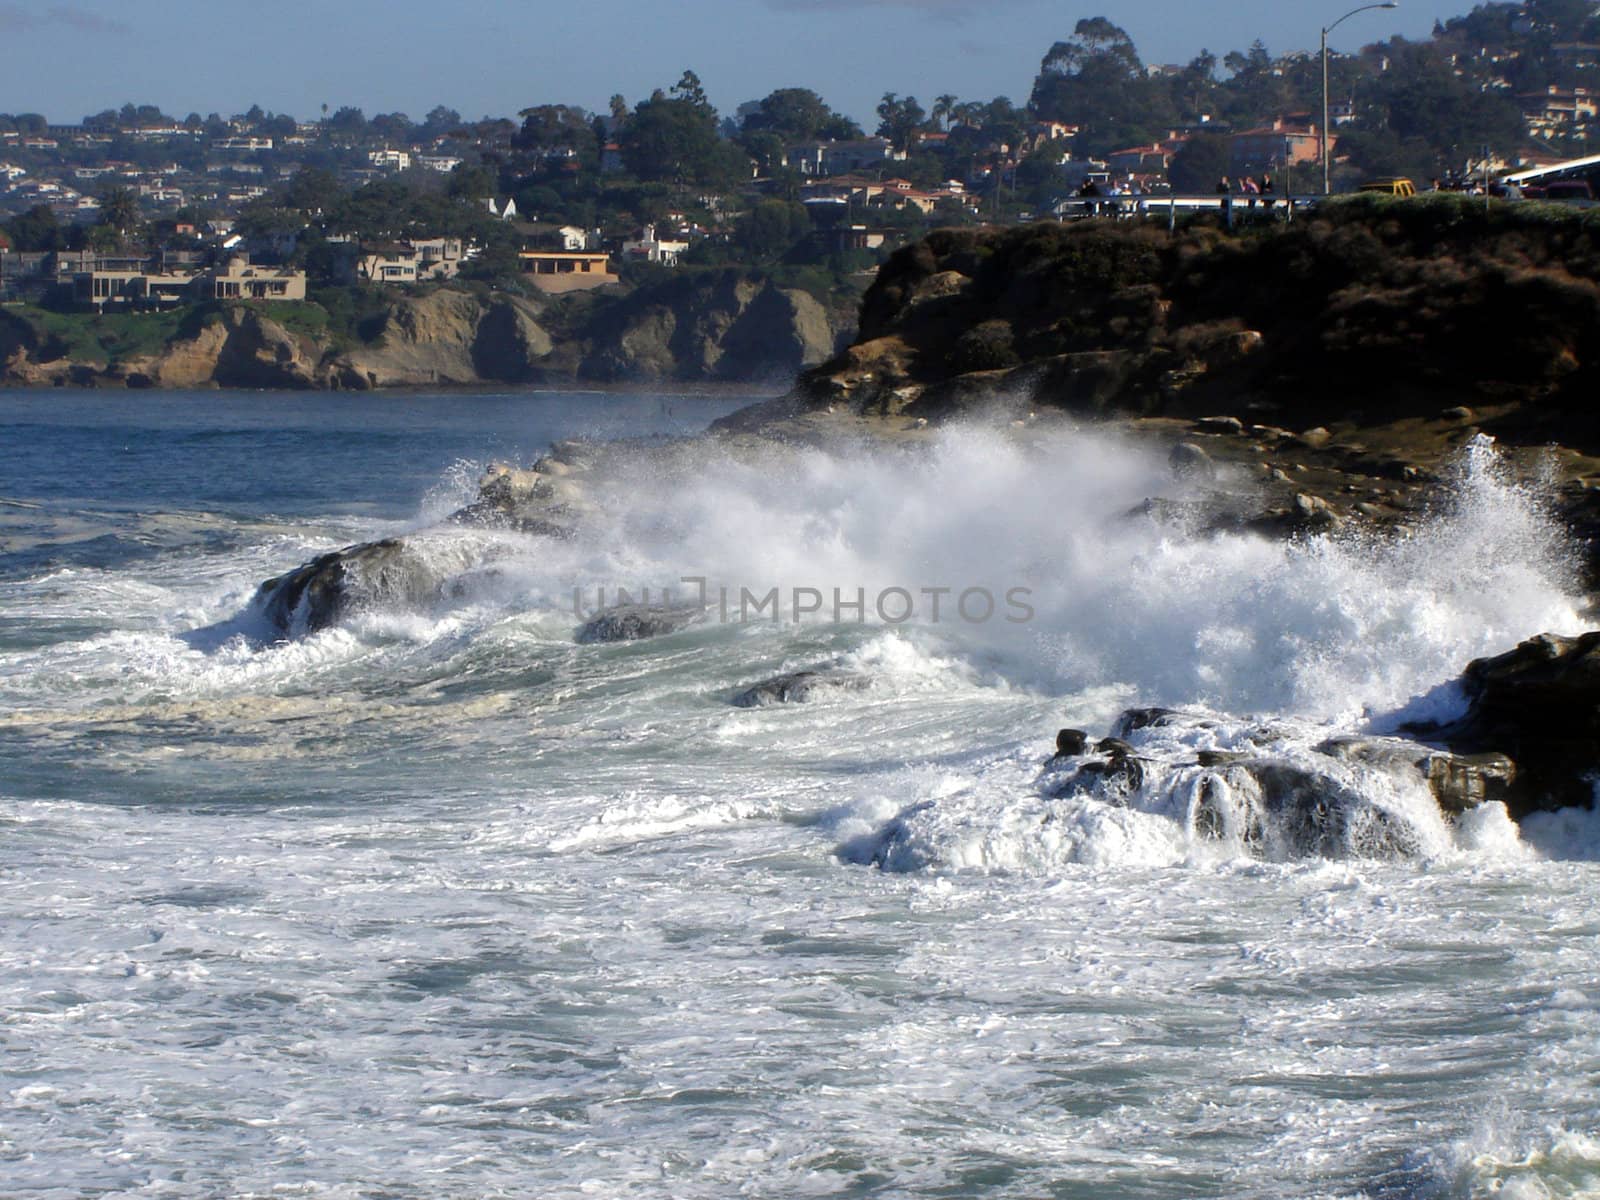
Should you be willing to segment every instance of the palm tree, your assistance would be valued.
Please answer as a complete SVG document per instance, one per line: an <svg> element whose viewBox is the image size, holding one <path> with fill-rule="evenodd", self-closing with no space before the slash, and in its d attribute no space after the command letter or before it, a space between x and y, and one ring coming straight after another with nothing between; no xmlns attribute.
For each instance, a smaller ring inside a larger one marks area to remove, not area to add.
<svg viewBox="0 0 1600 1200"><path fill-rule="evenodd" d="M964 125L981 128L983 116L987 107L979 101L960 103L952 108L950 115Z"/></svg>
<svg viewBox="0 0 1600 1200"><path fill-rule="evenodd" d="M101 197L101 223L115 230L120 237L124 237L142 222L137 196L130 188L120 186L111 188Z"/></svg>
<svg viewBox="0 0 1600 1200"><path fill-rule="evenodd" d="M931 117L940 124L941 129L948 131L950 118L960 98L952 94L942 94L936 98L931 109Z"/></svg>

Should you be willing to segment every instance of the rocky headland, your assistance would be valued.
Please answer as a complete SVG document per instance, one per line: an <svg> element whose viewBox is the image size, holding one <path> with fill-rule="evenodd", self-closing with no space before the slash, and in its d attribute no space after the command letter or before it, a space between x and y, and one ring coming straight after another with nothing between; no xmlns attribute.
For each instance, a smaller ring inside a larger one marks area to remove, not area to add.
<svg viewBox="0 0 1600 1200"><path fill-rule="evenodd" d="M1131 517L1287 537L1362 526L1400 532L1427 509L1467 443L1497 442L1513 469L1539 478L1582 538L1597 531L1600 440L1592 403L1600 359L1600 222L1569 214L1355 201L1292 225L1231 235L1208 227L1179 233L1106 223L938 233L894 256L864 299L858 339L840 354L804 372L790 393L720 421L711 435L728 454L769 453L775 445L867 437L913 443L945 424L999 411L1018 435L1063 422L1105 422L1159 445L1186 499L1153 495ZM1416 778L1450 815L1499 800L1513 816L1592 801L1600 749L1600 631L1572 639L1545 635L1499 657L1468 664L1459 683L1468 707L1459 721L1385 736L1332 738L1291 764L1272 748L1204 752L1190 763L1147 758L1129 742L1144 731L1206 722L1205 714L1131 709L1105 739L1065 729L1046 786L1116 794L1165 771L1196 770L1295 814L1312 849L1360 835L1384 853L1406 853L1403 829L1329 830L1345 810L1325 803L1353 763ZM446 585L439 555L415 555L401 538L328 554L262 586L259 607L284 635L322 628L364 595L425 593ZM583 520L585 476L637 450L566 442L528 468L495 467L454 524L564 538ZM755 682L732 698L741 706L786 704L870 686L870 679L823 663L790 675ZM579 641L630 639L673 633L698 619L687 609L661 615L619 610L574 632ZM615 323L612 348L659 319L643 309Z"/></svg>
<svg viewBox="0 0 1600 1200"><path fill-rule="evenodd" d="M1158 226L1100 222L938 232L892 256L864 297L856 340L839 355L803 373L787 395L729 418L720 427L797 437L843 422L897 430L945 422L1001 405L1023 421L1064 414L1078 420L1109 421L1168 446L1175 468L1208 476L1228 467L1255 480L1248 497L1217 496L1209 520L1286 533L1357 523L1401 524L1425 502L1465 443L1486 434L1518 469L1553 479L1562 514L1585 540L1600 534L1600 360L1600 219L1539 204L1483 206L1447 195L1415 201L1352 197L1294 222L1228 232L1207 223L1171 234Z"/></svg>

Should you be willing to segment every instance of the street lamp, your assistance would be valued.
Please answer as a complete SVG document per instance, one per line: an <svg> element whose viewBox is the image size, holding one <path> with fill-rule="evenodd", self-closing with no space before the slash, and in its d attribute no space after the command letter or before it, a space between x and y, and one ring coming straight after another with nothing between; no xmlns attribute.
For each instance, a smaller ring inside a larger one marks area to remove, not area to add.
<svg viewBox="0 0 1600 1200"><path fill-rule="evenodd" d="M1322 123L1320 131L1320 156L1322 161L1323 195L1328 195L1330 191L1329 178L1328 139L1329 109L1328 56L1327 38L1329 33L1344 21L1358 13L1374 9L1394 9L1399 7L1398 0L1385 0L1381 3L1370 3L1357 7L1321 29L1322 105Z"/></svg>

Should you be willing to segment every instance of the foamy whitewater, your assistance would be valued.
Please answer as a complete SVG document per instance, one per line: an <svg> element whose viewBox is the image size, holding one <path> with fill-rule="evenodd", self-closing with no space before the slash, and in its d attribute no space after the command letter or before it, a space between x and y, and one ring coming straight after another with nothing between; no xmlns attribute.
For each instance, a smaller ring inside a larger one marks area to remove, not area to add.
<svg viewBox="0 0 1600 1200"><path fill-rule="evenodd" d="M1514 824L1493 804L1447 824L1415 783L1353 763L1325 783L1354 828L1404 828L1404 854L1350 836L1312 853L1268 829L1252 841L1227 823L1250 803L1244 781L1205 783L1234 806L1201 828L1194 751L1248 745L1292 767L1328 738L1456 712L1459 668L1538 632L1582 629L1571 548L1533 490L1506 477L1487 442L1464 451L1449 499L1405 536L1280 542L1206 534L1140 513L1147 497L1189 498L1162 458L1097 430L958 429L919 445L749 451L654 440L695 431L738 401L584 395L362 397L0 394L0 1029L0 1195L36 1197L1122 1196L1561 1197L1600 1195L1600 819L1575 811ZM283 641L252 604L257 584L333 548L403 533L449 577L432 603L373 596L332 629ZM589 506L570 541L438 526L494 459L530 462L556 437L640 437L584 487ZM1059 726L1103 734L1130 705L1179 706L1192 720L1128 735L1151 766L1141 786L1119 797L1063 790L1047 760ZM578 645L574 632L603 597L704 587L707 619L646 642ZM754 708L729 702L754 682L817 667L866 683ZM777 588L778 610L738 611Z"/></svg>

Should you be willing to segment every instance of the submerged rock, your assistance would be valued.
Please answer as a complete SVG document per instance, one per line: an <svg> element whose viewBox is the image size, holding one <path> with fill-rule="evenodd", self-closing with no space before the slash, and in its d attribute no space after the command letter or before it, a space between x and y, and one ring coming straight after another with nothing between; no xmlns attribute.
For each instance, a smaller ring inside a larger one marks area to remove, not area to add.
<svg viewBox="0 0 1600 1200"><path fill-rule="evenodd" d="M759 682L737 693L730 701L736 707L760 707L775 704L807 702L815 698L819 692L834 691L863 691L871 686L873 678L863 673L833 668L817 668L788 673Z"/></svg>
<svg viewBox="0 0 1600 1200"><path fill-rule="evenodd" d="M657 607L640 604L616 606L602 611L583 624L574 636L578 644L590 644L640 640L676 632L703 619L706 611L698 606Z"/></svg>

